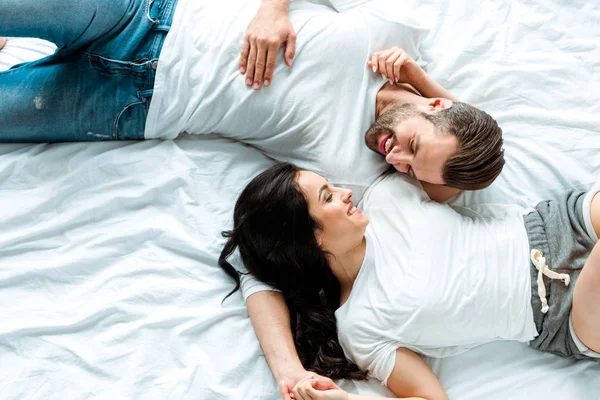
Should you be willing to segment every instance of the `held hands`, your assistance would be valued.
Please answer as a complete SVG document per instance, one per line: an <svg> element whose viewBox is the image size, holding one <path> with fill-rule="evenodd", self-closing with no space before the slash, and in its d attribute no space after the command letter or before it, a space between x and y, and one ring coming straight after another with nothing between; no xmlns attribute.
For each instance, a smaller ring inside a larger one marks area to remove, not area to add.
<svg viewBox="0 0 600 400"><path fill-rule="evenodd" d="M320 380L328 378L323 378L317 375L317 378L309 376L301 380L295 385L291 391L290 398L294 400L349 400L349 395L332 382L333 387L323 387Z"/></svg>
<svg viewBox="0 0 600 400"><path fill-rule="evenodd" d="M373 53L370 60L367 61L367 65L375 72L379 72L386 78L388 78L391 84L398 82L401 83L407 83L413 85L420 82L427 77L425 72L404 50L396 47L390 49Z"/></svg>
<svg viewBox="0 0 600 400"><path fill-rule="evenodd" d="M258 91L263 85L267 87L271 83L275 67L277 54L281 46L285 46L284 60L287 66L291 67L296 45L296 35L287 13L287 5L284 6L275 2L269 3L263 1L257 13L248 26L244 39L241 54L239 68L241 74L245 74L246 85Z"/></svg>
<svg viewBox="0 0 600 400"><path fill-rule="evenodd" d="M294 391L301 383L310 381L313 390L320 391L337 391L341 389L330 379L308 371L304 371L290 378L286 378L279 382L280 393L283 400L295 400L293 399L303 400L302 397L297 398ZM338 398L318 397L314 397L318 399L334 400ZM307 399L313 400L309 396Z"/></svg>

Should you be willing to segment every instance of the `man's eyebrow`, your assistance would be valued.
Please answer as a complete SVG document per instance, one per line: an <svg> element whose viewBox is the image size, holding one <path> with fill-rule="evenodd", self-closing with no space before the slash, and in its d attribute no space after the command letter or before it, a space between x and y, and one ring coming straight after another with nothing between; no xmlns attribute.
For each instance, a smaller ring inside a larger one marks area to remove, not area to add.
<svg viewBox="0 0 600 400"><path fill-rule="evenodd" d="M319 190L318 197L319 201L321 201L321 196L324 190L326 190L328 186L328 184L324 184Z"/></svg>

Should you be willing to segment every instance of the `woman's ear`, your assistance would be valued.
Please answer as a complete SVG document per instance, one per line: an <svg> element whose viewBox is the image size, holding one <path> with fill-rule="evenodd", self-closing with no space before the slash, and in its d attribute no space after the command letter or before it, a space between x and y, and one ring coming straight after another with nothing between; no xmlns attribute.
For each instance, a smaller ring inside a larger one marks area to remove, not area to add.
<svg viewBox="0 0 600 400"><path fill-rule="evenodd" d="M322 247L323 241L322 235L320 231L316 231L315 234L315 238L319 247Z"/></svg>

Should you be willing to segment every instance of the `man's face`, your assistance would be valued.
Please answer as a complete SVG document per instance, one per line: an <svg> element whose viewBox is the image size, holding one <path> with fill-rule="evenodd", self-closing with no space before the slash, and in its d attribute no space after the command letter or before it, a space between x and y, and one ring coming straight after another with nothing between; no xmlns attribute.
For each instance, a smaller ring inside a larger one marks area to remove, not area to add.
<svg viewBox="0 0 600 400"><path fill-rule="evenodd" d="M384 156L389 164L393 165L396 170L407 174L419 180L435 184L444 184L443 175L443 165L458 148L458 139L453 135L436 131L435 125L421 115L421 111L427 112L426 108L421 109L417 106L395 105L385 112L373 125L366 134L365 139L367 146L372 150Z"/></svg>

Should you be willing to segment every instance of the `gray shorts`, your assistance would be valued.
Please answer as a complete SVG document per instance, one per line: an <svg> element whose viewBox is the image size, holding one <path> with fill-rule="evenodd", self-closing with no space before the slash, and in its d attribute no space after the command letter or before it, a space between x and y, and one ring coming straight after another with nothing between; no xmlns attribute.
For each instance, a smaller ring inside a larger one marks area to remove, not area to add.
<svg viewBox="0 0 600 400"><path fill-rule="evenodd" d="M523 217L528 236L530 248L541 251L549 268L557 273L568 274L570 278L570 284L566 285L562 280L543 277L549 309L546 313L542 313L542 303L538 294L538 268L530 261L532 291L531 299L535 324L539 335L528 344L532 347L564 357L583 359L596 358L600 356L589 349L577 338L572 328L571 313L575 284L588 257L597 240L589 216L589 204L596 191L589 192L572 190L558 199L540 202L533 211Z"/></svg>

